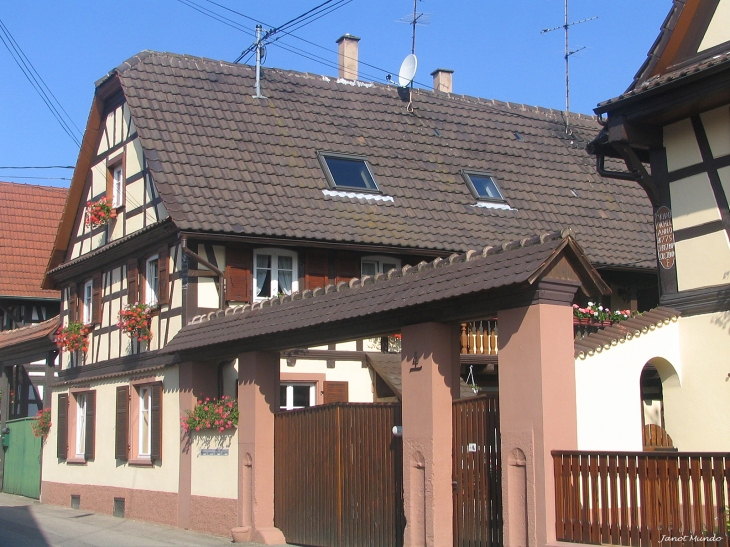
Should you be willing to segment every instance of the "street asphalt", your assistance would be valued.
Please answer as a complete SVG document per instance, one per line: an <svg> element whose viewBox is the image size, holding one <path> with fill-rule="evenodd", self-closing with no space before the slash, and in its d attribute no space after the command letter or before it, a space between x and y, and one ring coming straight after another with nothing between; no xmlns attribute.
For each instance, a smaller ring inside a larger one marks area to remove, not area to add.
<svg viewBox="0 0 730 547"><path fill-rule="evenodd" d="M167 526L153 524L103 515L87 511L42 504L35 500L19 496L0 493L0 547L189 547L215 547L233 544L230 538L207 535ZM235 544L250 547L261 547L257 544Z"/></svg>

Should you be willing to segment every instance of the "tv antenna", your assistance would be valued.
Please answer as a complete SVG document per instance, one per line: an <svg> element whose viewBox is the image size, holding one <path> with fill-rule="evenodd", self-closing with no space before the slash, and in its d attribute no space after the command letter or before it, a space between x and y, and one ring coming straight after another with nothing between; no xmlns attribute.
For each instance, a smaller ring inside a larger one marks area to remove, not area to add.
<svg viewBox="0 0 730 547"><path fill-rule="evenodd" d="M566 100L565 115L565 125L566 133L570 133L568 118L570 111L569 73L569 60L570 56L587 48L584 46L571 51L569 45L569 28L572 26L594 20L599 17L596 16L569 23L568 14L568 0L564 1L564 24L557 27L543 29L540 34L546 34L556 30L563 29L565 38L565 52L564 56L565 62L565 96Z"/></svg>
<svg viewBox="0 0 730 547"><path fill-rule="evenodd" d="M416 27L429 25L432 14L420 12L417 11L417 4L419 0L414 0L412 15L405 16L397 21L398 22L410 24L412 27L412 49L411 54L415 54L416 32Z"/></svg>

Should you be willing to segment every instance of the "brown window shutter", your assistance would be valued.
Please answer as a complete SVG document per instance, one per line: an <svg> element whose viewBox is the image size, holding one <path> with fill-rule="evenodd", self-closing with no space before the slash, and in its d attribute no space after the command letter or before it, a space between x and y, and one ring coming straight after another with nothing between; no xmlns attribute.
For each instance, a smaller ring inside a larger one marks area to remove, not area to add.
<svg viewBox="0 0 730 547"><path fill-rule="evenodd" d="M360 257L357 255L346 253L341 253L337 255L335 262L336 266L336 284L343 281L347 282L354 278L359 278L361 273L360 261Z"/></svg>
<svg viewBox="0 0 730 547"><path fill-rule="evenodd" d="M57 419L56 423L57 431L57 457L63 460L67 459L68 431L68 394L59 394L58 399Z"/></svg>
<svg viewBox="0 0 730 547"><path fill-rule="evenodd" d="M95 455L95 391L86 392L86 425L84 455L85 460L93 460Z"/></svg>
<svg viewBox="0 0 730 547"><path fill-rule="evenodd" d="M320 251L307 251L306 255L305 268L306 269L305 276L306 289L312 290L319 287L324 287L329 283L328 268L328 256L326 252Z"/></svg>
<svg viewBox="0 0 730 547"><path fill-rule="evenodd" d="M348 402L349 397L348 386L348 382L334 381L324 381L323 400L324 404L339 402Z"/></svg>
<svg viewBox="0 0 730 547"><path fill-rule="evenodd" d="M156 384L151 386L151 436L150 459L157 461L161 461L162 423L162 384Z"/></svg>
<svg viewBox="0 0 730 547"><path fill-rule="evenodd" d="M92 284L92 313L91 322L96 325L101 324L102 320L102 273L98 273L93 277Z"/></svg>
<svg viewBox="0 0 730 547"><path fill-rule="evenodd" d="M77 286L75 283L70 286L69 290L68 307L69 313L68 322L77 321L78 319L77 313L78 309L78 297Z"/></svg>
<svg viewBox="0 0 730 547"><path fill-rule="evenodd" d="M226 290L225 297L226 301L241 302L251 302L253 292L252 285L252 269L253 265L251 249L245 248L226 248L226 263L225 274Z"/></svg>
<svg viewBox="0 0 730 547"><path fill-rule="evenodd" d="M138 264L136 259L130 259L127 264L127 268L128 304L136 304L139 300L139 291L138 278L139 274L138 269Z"/></svg>
<svg viewBox="0 0 730 547"><path fill-rule="evenodd" d="M169 304L169 249L167 245L165 245L158 251L158 281L159 285L158 296L158 305L165 305Z"/></svg>
<svg viewBox="0 0 730 547"><path fill-rule="evenodd" d="M128 444L129 422L129 386L120 386L116 388L116 411L115 434L115 455L116 459L127 461L128 457Z"/></svg>

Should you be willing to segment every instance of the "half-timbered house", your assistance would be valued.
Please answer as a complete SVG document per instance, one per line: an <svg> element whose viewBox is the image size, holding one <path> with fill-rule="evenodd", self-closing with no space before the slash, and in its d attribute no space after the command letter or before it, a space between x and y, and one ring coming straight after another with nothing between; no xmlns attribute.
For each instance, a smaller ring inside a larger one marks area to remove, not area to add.
<svg viewBox="0 0 730 547"><path fill-rule="evenodd" d="M414 88L408 97L399 88L359 81L356 74L338 78L272 69L262 71L262 98L253 97L255 72L252 67L169 53L142 52L98 80L81 151L43 286L62 291L62 324L79 323L89 330L87 351L64 352L53 396L56 425L51 431L43 472L43 500L223 534L236 524L238 489L237 433L181 439L180 417L200 398L237 394L237 360L211 354L192 362L163 349L186 324L202 314L304 292L364 276L374 276L439 257L571 226L590 260L614 290L605 302L613 307L647 309L656 304L654 249L650 201L632 181L605 184L583 147L601 126L593 117L574 115L568 132L559 111L456 95L444 83L434 92ZM303 339L281 341L280 407L291 408L344 400L366 402L397 395L385 369L369 366L365 350L387 349L393 326L374 323L362 330L363 339L312 347ZM493 319L464 326L462 362L494 378L496 333ZM151 309L151 339L141 342L126 335L119 326L120 310L142 303ZM105 198L113 211L105 225L90 226L88 205ZM356 58L356 39L346 35L340 42ZM444 71L434 72L435 81L445 83Z"/></svg>
<svg viewBox="0 0 730 547"><path fill-rule="evenodd" d="M616 180L634 180L644 188L653 205L662 304L674 310L662 319L673 318L656 338L659 345L640 349L642 343L626 344L625 350L607 351L587 359L583 369L610 367L621 362L621 378L629 378L630 386L621 381L614 384L615 390L592 394L597 415L619 406L612 393L642 393L642 421L663 431L665 443L686 451L727 451L730 447L730 404L727 361L730 266L730 211L727 206L730 188L730 2L724 0L674 2L657 39L626 93L599 104L595 111L606 118L606 126L588 148L598 159L598 172ZM637 435L620 443L624 449L641 449L641 439ZM619 170L603 165L611 157L624 161L625 167ZM614 423L624 423L625 411L620 419L614 411ZM604 438L616 437L603 427ZM631 411L632 419L637 423L641 416ZM596 438L594 448L604 448ZM636 351L631 357L631 345Z"/></svg>

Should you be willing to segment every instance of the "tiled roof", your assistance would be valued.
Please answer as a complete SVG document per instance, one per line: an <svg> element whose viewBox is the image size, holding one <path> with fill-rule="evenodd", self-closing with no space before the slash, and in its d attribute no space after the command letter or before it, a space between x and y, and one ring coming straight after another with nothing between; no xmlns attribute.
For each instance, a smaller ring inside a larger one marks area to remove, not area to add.
<svg viewBox="0 0 730 547"><path fill-rule="evenodd" d="M56 330L60 324L60 318L57 316L43 322L11 330L0 332L0 350L25 343L46 338L52 339Z"/></svg>
<svg viewBox="0 0 730 547"><path fill-rule="evenodd" d="M254 69L248 66L166 53L145 52L124 63L106 79L119 77L154 179L170 215L179 229L314 241L417 248L438 252L455 252L571 226L594 264L655 268L655 255L651 205L643 191L633 182L600 179L583 147L601 127L592 116L571 116L572 135L566 135L561 112L418 89L413 91L414 113L409 113L395 86L343 81L316 75L264 68L261 85L266 99L253 99ZM382 191L392 202L331 194L316 155L325 151L366 156ZM461 169L493 173L511 209L478 207L462 177Z"/></svg>
<svg viewBox="0 0 730 547"><path fill-rule="evenodd" d="M631 318L590 334L584 338L574 342L576 358L584 358L590 355L607 350L623 342L647 333L677 320L682 313L674 309L663 307L658 307Z"/></svg>
<svg viewBox="0 0 730 547"><path fill-rule="evenodd" d="M664 87L671 83L690 77L721 65L730 66L730 51L728 51L709 58L701 60L668 73L655 76L635 86L619 96L600 103L596 110L597 112L606 111L608 106L628 98L636 96L649 91Z"/></svg>
<svg viewBox="0 0 730 547"><path fill-rule="evenodd" d="M399 399L402 399L402 366L400 354L385 353L367 352L366 356L368 364L375 370L394 392ZM474 397L476 394L470 386L460 377L460 398L465 398Z"/></svg>
<svg viewBox="0 0 730 547"><path fill-rule="evenodd" d="M0 182L0 297L23 297L60 298L59 291L41 290L41 283L52 249L55 237L68 192L67 189L4 182Z"/></svg>
<svg viewBox="0 0 730 547"><path fill-rule="evenodd" d="M287 334L307 332L339 322L360 322L407 309L415 310L452 299L508 287L529 286L546 266L563 248L570 247L579 257L582 253L570 234L558 232L495 247L486 247L480 252L471 250L462 255L455 254L448 258L392 270L387 274L379 274L303 292L227 309L196 317L179 331L161 353L172 353L197 349L218 344L239 344L268 336L275 336L280 340L287 340Z"/></svg>

